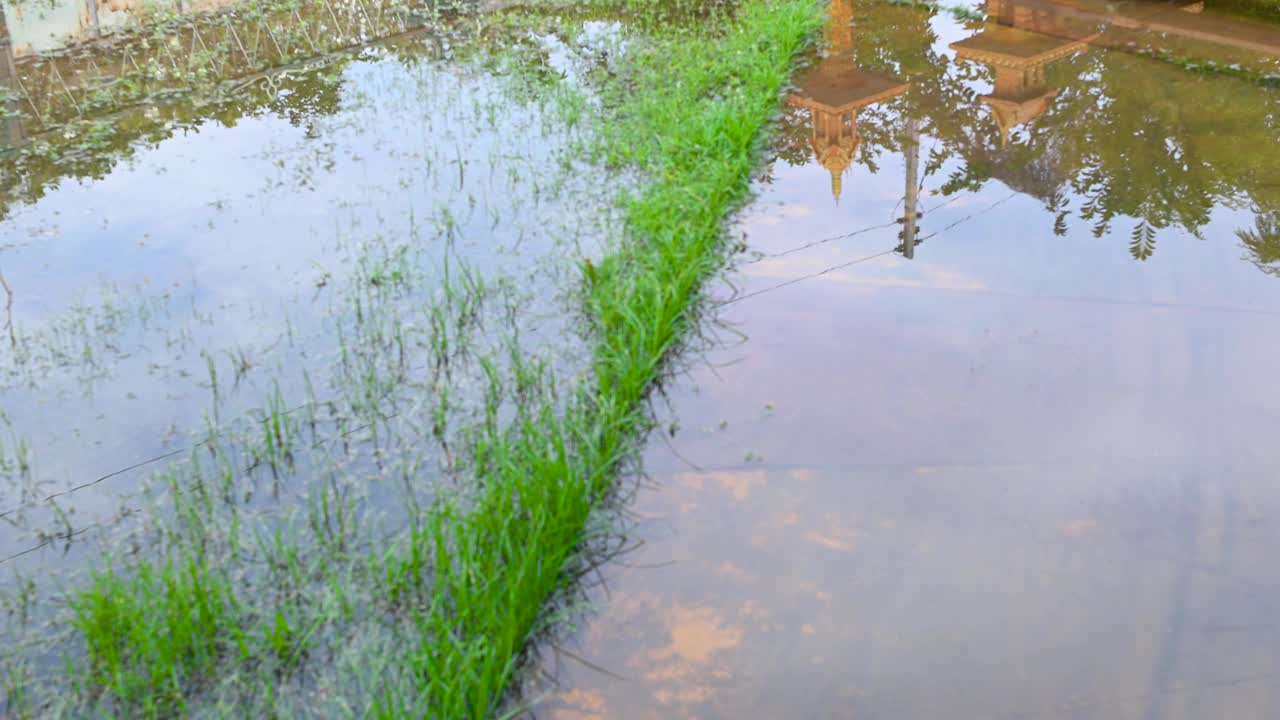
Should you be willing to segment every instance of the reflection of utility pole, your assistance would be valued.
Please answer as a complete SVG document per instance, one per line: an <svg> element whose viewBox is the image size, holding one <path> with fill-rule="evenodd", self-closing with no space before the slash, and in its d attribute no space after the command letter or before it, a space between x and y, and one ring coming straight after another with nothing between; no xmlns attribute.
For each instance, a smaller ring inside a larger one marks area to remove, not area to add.
<svg viewBox="0 0 1280 720"><path fill-rule="evenodd" d="M2 273L0 273L0 288L2 288L5 294L5 326L10 338L11 345L16 348L16 331L13 324L12 312L13 298L13 293L11 288L5 279Z"/></svg>
<svg viewBox="0 0 1280 720"><path fill-rule="evenodd" d="M98 0L85 0L93 36L100 37L100 25L98 9Z"/></svg>
<svg viewBox="0 0 1280 720"><path fill-rule="evenodd" d="M917 221L920 216L917 210L918 204L919 178L918 180L919 144L919 119L911 118L906 121L905 170L904 215L897 220L903 227L899 236L902 242L896 249L908 259L912 259L917 241Z"/></svg>
<svg viewBox="0 0 1280 720"><path fill-rule="evenodd" d="M3 146L17 147L23 138L18 105L19 96L17 72L3 4L0 4L0 92L8 96L0 104L0 140L3 140Z"/></svg>

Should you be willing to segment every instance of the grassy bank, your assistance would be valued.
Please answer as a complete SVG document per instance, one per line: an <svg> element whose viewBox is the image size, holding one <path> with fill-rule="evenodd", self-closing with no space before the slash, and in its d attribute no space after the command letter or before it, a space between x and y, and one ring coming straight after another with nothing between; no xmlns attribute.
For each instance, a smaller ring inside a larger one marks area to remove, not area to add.
<svg viewBox="0 0 1280 720"><path fill-rule="evenodd" d="M482 493L466 510L447 503L433 511L411 545L386 561L397 588L430 572L431 580L420 596L416 624L420 631L412 662L423 690L414 698L392 698L381 707L383 717L489 717L497 710L528 639L539 631L544 602L570 577L562 569L582 542L589 513L608 493L621 461L647 428L643 403L666 358L690 327L703 281L725 261L723 220L746 196L766 126L777 110L779 93L800 50L821 24L820 8L811 0L748 0L721 33L703 28L652 34L614 72L601 93L609 116L603 124L598 149L605 161L637 168L647 180L639 192L625 201L626 238L601 262L582 265L587 315L597 338L590 383L572 398L563 416L542 407L522 414L511 427L488 426L476 449Z"/></svg>
<svg viewBox="0 0 1280 720"><path fill-rule="evenodd" d="M742 203L794 59L822 23L822 8L813 0L748 0L707 13L702 4L625 3L625 52L614 52L591 77L595 133L588 143L598 162L640 178L637 187L621 200L625 232L599 261L581 261L582 317L591 339L590 371L576 386L560 387L551 368L513 343L506 354L480 358L481 409L456 452L463 482L411 511L407 528L381 540L351 529L361 523L338 489L306 497L306 535L271 529L241 533L238 514L229 525L212 523L203 509L239 492L240 456L174 481L170 490L175 519L156 544L161 558L107 565L69 595L70 622L85 654L67 663L76 688L101 713L148 718L192 714L186 699L243 675L237 690L272 708L277 686L319 661L344 666L344 648L365 642L368 626L389 632L382 641L368 642L353 670L359 682L322 690L346 716L484 718L501 714L526 648L556 618L547 603L574 580L592 513L609 497L619 470L647 431L646 396L696 317L702 285L727 257L724 218ZM378 432L399 410L387 410L390 380L407 367L403 324L373 312L402 281L362 281L355 314L362 328L381 318L355 358L351 418L371 425L379 468L395 450ZM450 339L478 313L456 298L429 313L435 399L436 437L449 416ZM307 427L314 441L316 419L291 417L282 406L261 419L258 467L269 467L272 478L294 471ZM222 563L248 555L261 559L252 573L230 572ZM245 706L222 701L208 706L207 714L243 715ZM9 709L21 712L22 682L9 681ZM410 484L416 469L407 461L393 471ZM350 425L346 420L332 434L346 445ZM578 113L582 97L566 96Z"/></svg>

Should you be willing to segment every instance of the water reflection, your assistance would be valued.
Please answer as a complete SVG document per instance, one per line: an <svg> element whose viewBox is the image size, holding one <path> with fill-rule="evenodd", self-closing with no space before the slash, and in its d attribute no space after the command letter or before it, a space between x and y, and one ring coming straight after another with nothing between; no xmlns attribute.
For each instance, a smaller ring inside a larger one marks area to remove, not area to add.
<svg viewBox="0 0 1280 720"><path fill-rule="evenodd" d="M538 718L694 718L765 717L1197 719L1275 717L1280 708L1280 645L1270 616L1280 594L1267 560L1280 540L1274 472L1280 453L1271 436L1280 419L1274 361L1280 346L1269 325L1279 314L1280 94L1259 76L1187 68L1178 57L1248 58L1241 68L1273 68L1276 58L1258 49L1275 22L1184 4L991 1L982 17L865 0L832 4L828 51L798 81L785 109L775 161L741 225L751 251L720 298L721 342L664 390L679 431L649 447L644 466L657 487L638 492L632 553L603 574L597 612L545 659L560 685L529 688L552 696L535 712Z"/></svg>
<svg viewBox="0 0 1280 720"><path fill-rule="evenodd" d="M1083 40L1098 46L1134 52L1177 52L1180 56L1225 63L1241 62L1260 68L1275 68L1276 57L1280 55L1280 27L1265 18L1252 18L1219 11L1215 3L1201 0L1128 0L1116 3L1099 0L988 0L985 11L991 20L1002 25L1058 37Z"/></svg>
<svg viewBox="0 0 1280 720"><path fill-rule="evenodd" d="M789 105L807 110L811 134L809 142L817 162L831 173L831 190L834 198L838 203L841 193L841 178L852 162L860 141L857 125L858 109L904 94L910 84L892 76L865 71L858 66L852 24L852 4L848 2L833 2L829 7L830 20L824 29L830 54L796 77L797 90L788 96L786 101Z"/></svg>
<svg viewBox="0 0 1280 720"><path fill-rule="evenodd" d="M1237 230L1236 232L1254 265L1260 270L1270 275L1280 277L1280 213L1258 214L1253 228Z"/></svg>
<svg viewBox="0 0 1280 720"><path fill-rule="evenodd" d="M0 154L0 366L0 567L75 567L83 555L59 559L53 551L20 554L91 527L100 536L136 507L136 490L149 476L181 462L199 429L233 427L269 403L311 407L297 397L342 398L349 385L329 373L354 342L342 325L353 315L377 322L362 299L356 312L346 303L383 264L425 296L434 291L440 264L467 269L494 283L490 296L504 298L537 287L539 296L520 305L540 318L521 327L531 344L560 331L558 284L575 266L560 253L588 252L606 213L570 163L560 161L566 134L529 105L535 76L549 71L552 48L521 32L481 33L488 24L458 15L408 15L403 7L365 1L267 12L206 15L150 29L176 40L165 51L152 32L118 36L45 56L20 58L23 82L39 67L66 69L71 62L96 63L101 72L68 89L98 105L56 106L69 120L54 130L42 127L24 96L18 116L21 146ZM153 66L181 67L214 37L246 49L205 58L226 72L217 81L172 77ZM139 61L157 84L132 88L110 74L134 51L160 53ZM498 50L520 56L528 77L513 78L491 67ZM329 10L374 20L351 19L351 36L333 25ZM139 101L96 95L85 88L100 82ZM574 71L578 56L564 50L558 70ZM405 311L426 312L432 305L418 296ZM276 23L276 41L253 23ZM431 326L406 320L407 333Z"/></svg>
<svg viewBox="0 0 1280 720"><path fill-rule="evenodd" d="M958 59L978 62L990 66L994 74L994 87L991 93L980 95L979 99L990 107L1000 131L1002 147L1007 147L1009 133L1015 128L1036 119L1044 113L1058 90L1048 86L1045 69L1048 64L1079 52L1087 47L1087 40L1058 39L1050 36L992 24L971 38L949 45Z"/></svg>
<svg viewBox="0 0 1280 720"><path fill-rule="evenodd" d="M832 26L832 52L800 79L800 90L789 102L807 108L811 118L789 114L779 157L795 165L809 162L799 140L807 130L809 147L831 171L835 194L848 165L859 160L872 169L883 151L901 153L911 175L917 163L915 133L922 132L937 143L923 169L921 183L948 169L932 193L944 198L975 189L993 179L1041 200L1053 215L1053 232L1063 236L1071 220L1086 222L1095 236L1106 236L1120 223L1134 258L1144 261L1154 253L1158 233L1170 228L1200 234L1215 207L1243 208L1263 216L1280 208L1280 94L1263 83L1228 77L1210 77L1134 51L1159 45L1174 46L1191 31L1170 22L1138 24L1123 19L1188 12L1161 4L1127 7L1128 15L1096 15L1088 25L1067 23L1048 10L1054 3L992 0L986 20L966 23L967 36L942 45L925 12L889 5L860 5L856 30L844 21L856 7L849 1L833 3ZM1218 17L1214 28L1230 28L1237 21L1252 31L1234 36L1224 30L1213 38L1229 49L1272 48L1259 38L1280 37L1280 24ZM839 97L840 91L874 104L901 94L890 108L858 117L804 98ZM1145 31L1143 46L1114 38L1116 23L1130 36L1139 27ZM913 231L904 212L903 253L911 252ZM1275 55L1251 55L1259 64L1280 62L1280 44ZM903 202L915 204L910 181ZM1089 51L1122 45L1126 52Z"/></svg>
<svg viewBox="0 0 1280 720"><path fill-rule="evenodd" d="M392 1L326 0L298 5L258 5L235 12L218 11L232 2L211 1L176 5L177 15L143 15L101 40L92 28L62 34L52 50L38 50L37 30L4 24L13 9L0 9L0 84L4 125L0 146L0 219L9 213L12 204L34 202L65 177L102 177L140 141L156 142L212 121L229 127L238 119L266 109L301 124L318 114L332 114L338 105L334 74L314 72L322 67L345 64L354 54L372 43L396 46L407 58L440 51L430 43L405 43L425 31L427 22L439 17L428 3L400 3ZM67 6L59 1L52 10Z"/></svg>

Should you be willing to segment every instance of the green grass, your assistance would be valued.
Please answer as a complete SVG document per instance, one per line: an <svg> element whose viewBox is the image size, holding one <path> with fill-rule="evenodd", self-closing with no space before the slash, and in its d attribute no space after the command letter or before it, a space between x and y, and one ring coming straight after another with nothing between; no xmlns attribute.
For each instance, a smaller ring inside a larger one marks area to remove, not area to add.
<svg viewBox="0 0 1280 720"><path fill-rule="evenodd" d="M214 672L224 655L238 652L249 654L233 585L197 557L189 557L177 562L170 561L159 567L144 562L125 577L111 567L94 574L92 584L72 598L73 624L87 644L88 666L81 679L94 691L112 693L116 698L134 701L121 703L136 715L149 718L170 716L182 710L185 696Z"/></svg>
<svg viewBox="0 0 1280 720"><path fill-rule="evenodd" d="M379 717L486 718L496 714L527 642L543 628L544 603L566 583L565 565L583 541L589 515L608 494L620 465L648 427L643 405L667 358L692 326L703 283L725 260L724 218L744 201L767 126L778 110L780 92L799 53L821 24L820 7L810 0L746 0L720 35L704 29L659 31L640 46L601 93L610 114L602 128L598 149L605 162L638 168L648 180L626 203L626 239L602 263L583 263L584 301L597 341L592 360L593 379L570 400L564 414L553 413L550 401L524 405L511 426L488 423L473 447L480 493L465 505L448 499L432 510L406 547L397 548L385 558L388 596L403 600L409 588L419 637L410 662L420 693L382 698ZM518 372L534 388L541 384L536 370Z"/></svg>
<svg viewBox="0 0 1280 720"><path fill-rule="evenodd" d="M317 636L353 616L375 616L400 634L377 662L379 681L361 691L351 714L388 718L486 718L500 715L511 700L510 686L532 641L554 624L553 601L577 576L593 513L611 497L616 478L650 426L645 403L668 358L696 322L703 285L726 261L725 218L745 200L792 64L823 23L822 7L814 0L748 0L701 15L698 2L655 3L622 0L633 28L627 51L592 78L599 106L563 94L574 113L595 112L594 159L639 176L639 186L622 199L625 233L600 261L581 263L583 317L592 343L589 375L562 395L551 368L510 345L508 356L479 359L483 406L458 451L468 482L412 514L410 527L390 547L356 551L346 530L333 534L331 555L302 562L295 541L258 539L259 549L237 549L239 529L207 526L200 506L216 502L202 484L172 489L185 539L166 547L166 560L103 570L70 596L72 623L84 643L85 660L71 663L70 672L108 714L150 717L181 715L191 695L205 690L218 676L243 675L269 697L275 679L308 661ZM358 334L338 338L355 417L367 418L377 447L388 373L404 364L403 328L376 309L405 274L393 256L385 264L357 268L368 303L357 297ZM434 426L443 428L451 411L451 356L467 350L465 329L477 322L481 280L462 271L446 282L446 298L431 316L427 363L438 382ZM278 476L293 472L301 427L276 392L261 418L248 460ZM252 588L226 575L215 560L245 552L268 559ZM329 529L345 510L324 494L310 498L312 525ZM236 469L210 469L231 496ZM324 597L310 599L302 589L323 576ZM372 589L373 606L351 609L360 590ZM202 548L215 542L231 545L207 556ZM374 347L381 358L355 351Z"/></svg>

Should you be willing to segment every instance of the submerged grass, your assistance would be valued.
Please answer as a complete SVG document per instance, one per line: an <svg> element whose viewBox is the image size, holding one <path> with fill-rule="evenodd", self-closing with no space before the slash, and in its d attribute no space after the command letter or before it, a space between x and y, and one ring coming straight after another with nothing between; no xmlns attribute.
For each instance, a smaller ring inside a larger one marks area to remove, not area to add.
<svg viewBox="0 0 1280 720"><path fill-rule="evenodd" d="M594 73L598 118L594 148L598 162L636 172L641 184L623 199L625 234L602 260L581 262L584 313L593 343L589 376L562 397L548 365L522 354L514 342L508 358L481 359L484 407L460 451L470 482L414 512L399 540L384 550L357 551L334 539L333 559L301 568L293 544L279 540L258 554L271 559L258 587L246 590L203 554L203 537L236 537L238 530L201 530L161 561L136 563L126 570L109 565L68 598L73 625L84 644L86 659L69 670L109 714L151 717L185 714L187 699L227 672L246 672L271 695L273 679L306 659L316 627L332 617L353 615L343 583L369 583L375 606L361 609L399 633L379 660L346 715L391 718L486 718L500 715L510 698L509 686L531 641L553 622L546 603L571 582L592 513L609 497L622 464L649 428L644 404L667 359L694 323L703 282L726 261L724 218L745 200L770 120L795 59L820 27L824 15L817 0L748 0L696 23L665 22L670 5L622 0L627 15L642 18L603 72ZM277 474L291 468L299 427L276 398L262 420L262 440L252 459ZM371 391L350 401L377 426L382 390L376 361L360 374ZM449 325L468 325L466 309L458 318L439 317L437 376L449 374ZM334 577L321 603L298 591L308 575ZM394 285L395 274L365 269L373 288ZM21 683L9 682L9 708L21 713ZM368 344L403 357L405 349L380 337ZM313 516L328 518L332 510L324 493L314 503ZM191 504L210 502L202 486L183 491ZM330 614L301 612L306 602L343 608ZM439 382L438 402L449 404L449 383Z"/></svg>
<svg viewBox="0 0 1280 720"><path fill-rule="evenodd" d="M558 416L547 402L525 411L508 428L489 423L474 447L480 494L463 507L451 499L434 508L409 545L387 556L390 596L409 586L421 587L413 614L419 634L410 664L420 691L411 697L386 697L378 709L380 717L491 717L503 705L505 689L530 638L539 631L545 601L566 582L565 564L582 542L589 514L609 492L620 463L647 427L644 401L666 358L691 326L702 284L724 261L724 217L744 200L766 126L777 111L779 94L797 55L821 24L820 6L810 0L746 0L718 33L702 27L655 33L636 45L600 92L608 117L601 126L598 150L605 162L637 168L647 181L625 202L626 238L599 265L586 260L582 266L587 314L597 339L592 363L593 377Z"/></svg>
<svg viewBox="0 0 1280 720"><path fill-rule="evenodd" d="M194 557L156 567L144 562L126 578L109 567L94 575L91 587L77 592L71 601L74 627L85 637L88 653L88 671L81 676L93 691L109 692L119 698L137 698L132 708L138 715L149 718L171 716L180 711L192 686L213 673L222 657L229 652L249 653L238 612L239 605L231 582Z"/></svg>

